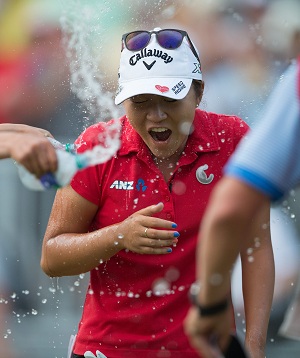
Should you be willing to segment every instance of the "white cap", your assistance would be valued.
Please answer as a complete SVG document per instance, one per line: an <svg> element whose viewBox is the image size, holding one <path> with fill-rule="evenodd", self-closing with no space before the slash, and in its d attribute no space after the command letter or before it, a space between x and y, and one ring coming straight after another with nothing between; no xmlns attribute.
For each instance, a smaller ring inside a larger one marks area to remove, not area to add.
<svg viewBox="0 0 300 358"><path fill-rule="evenodd" d="M130 97L141 94L153 94L175 99L182 99L187 95L193 79L198 80L202 80L201 66L191 49L188 41L185 36L182 43L177 49L164 49L157 43L155 34L152 34L150 42L146 47L139 51L129 51L125 46L121 54L119 73L119 85L115 100L115 104L119 104ZM160 28L155 28L154 31L160 30Z"/></svg>

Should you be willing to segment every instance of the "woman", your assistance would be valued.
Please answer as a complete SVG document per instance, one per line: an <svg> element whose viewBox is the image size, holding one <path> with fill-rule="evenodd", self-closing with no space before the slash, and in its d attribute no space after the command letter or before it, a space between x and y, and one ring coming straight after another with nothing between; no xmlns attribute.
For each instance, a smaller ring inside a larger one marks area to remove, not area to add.
<svg viewBox="0 0 300 358"><path fill-rule="evenodd" d="M41 266L49 276L75 275L90 271L90 283L78 332L72 354L72 358L97 355L104 357L198 357L183 332L182 322L189 308L188 290L195 278L195 253L199 224L212 189L221 177L222 168L239 141L248 129L247 125L237 117L208 113L197 108L201 100L204 87L198 54L186 32L179 30L165 30L155 29L151 32L139 31L123 35L119 77L119 87L115 103L123 103L126 115L121 118L121 146L115 157L103 164L83 170L75 176L70 186L58 191L54 203L43 243ZM274 278L274 268L272 264L272 249L268 230L263 230L261 224L269 220L267 210L255 228L256 233L244 233L249 237L241 252L245 278L244 284L247 321L246 345L252 349L253 357L262 357L272 297ZM112 122L92 125L79 137L80 151L92 148ZM256 265L247 260L249 247L253 247L252 255ZM260 244L254 247L253 238L259 238Z"/></svg>

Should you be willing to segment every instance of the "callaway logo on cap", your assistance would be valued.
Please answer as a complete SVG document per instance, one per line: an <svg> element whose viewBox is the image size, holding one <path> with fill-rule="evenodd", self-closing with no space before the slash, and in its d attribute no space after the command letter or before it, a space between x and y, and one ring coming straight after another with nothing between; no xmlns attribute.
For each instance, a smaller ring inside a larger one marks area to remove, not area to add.
<svg viewBox="0 0 300 358"><path fill-rule="evenodd" d="M164 29L156 28L152 31L137 31L123 35L123 49L121 53L119 72L119 86L115 100L115 104L119 104L130 97L141 94L154 94L163 96L174 99L181 99L185 97L189 90L193 79L198 80L202 80L202 75L201 68L197 51L188 36L186 32L174 29Z"/></svg>

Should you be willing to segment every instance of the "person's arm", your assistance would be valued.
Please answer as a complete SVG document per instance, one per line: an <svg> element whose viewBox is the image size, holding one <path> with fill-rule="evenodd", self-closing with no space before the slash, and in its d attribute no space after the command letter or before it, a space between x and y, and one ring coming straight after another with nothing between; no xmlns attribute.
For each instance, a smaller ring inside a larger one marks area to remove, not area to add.
<svg viewBox="0 0 300 358"><path fill-rule="evenodd" d="M245 344L247 349L250 353L252 358L265 358L264 350L266 342L268 325L272 303L274 289L275 271L270 229L270 205L268 204L264 207L259 209L255 219L253 221L253 226L250 235L246 236L242 244L241 252L243 292L246 323L246 329Z"/></svg>
<svg viewBox="0 0 300 358"><path fill-rule="evenodd" d="M166 254L171 253L173 244L177 243L178 232L174 231L175 225L169 221L153 217L151 216L163 210L163 204L152 205L133 214L122 222L90 232L88 232L90 225L98 210L98 206L84 199L69 186L58 191L52 209L45 235L42 250L41 266L45 273L51 276L61 276L74 275L90 271L123 249L127 249L140 254Z"/></svg>
<svg viewBox="0 0 300 358"><path fill-rule="evenodd" d="M49 137L53 137L50 132L44 129L23 124L11 123L1 123L0 126L0 132L14 132L26 134L30 134L40 136Z"/></svg>
<svg viewBox="0 0 300 358"><path fill-rule="evenodd" d="M201 289L198 296L198 302L203 306L210 306L223 302L230 292L232 268L243 246L243 238L249 229L260 205L267 205L268 199L263 195L236 179L224 177L217 185L211 197L201 225L199 236L200 241L198 246L196 274L201 283ZM200 317L198 311L192 306L184 322L185 331L195 349L205 357L213 357L210 337L217 337L218 345L223 350L228 343L232 327L232 318L228 310L208 317Z"/></svg>

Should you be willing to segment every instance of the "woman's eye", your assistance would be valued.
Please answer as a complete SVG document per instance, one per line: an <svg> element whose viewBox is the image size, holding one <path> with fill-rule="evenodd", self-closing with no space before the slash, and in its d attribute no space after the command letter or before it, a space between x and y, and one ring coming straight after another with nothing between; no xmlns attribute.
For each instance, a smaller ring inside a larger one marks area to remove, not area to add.
<svg viewBox="0 0 300 358"><path fill-rule="evenodd" d="M148 101L146 100L142 100L136 101L138 100L134 100L131 102L135 104L140 104L145 103Z"/></svg>
<svg viewBox="0 0 300 358"><path fill-rule="evenodd" d="M172 99L169 98L165 99L166 102L171 103L177 102L177 100L176 99Z"/></svg>
<svg viewBox="0 0 300 358"><path fill-rule="evenodd" d="M135 97L135 96L131 98L131 102L135 104L147 103L146 102L148 101L147 98L143 97Z"/></svg>

